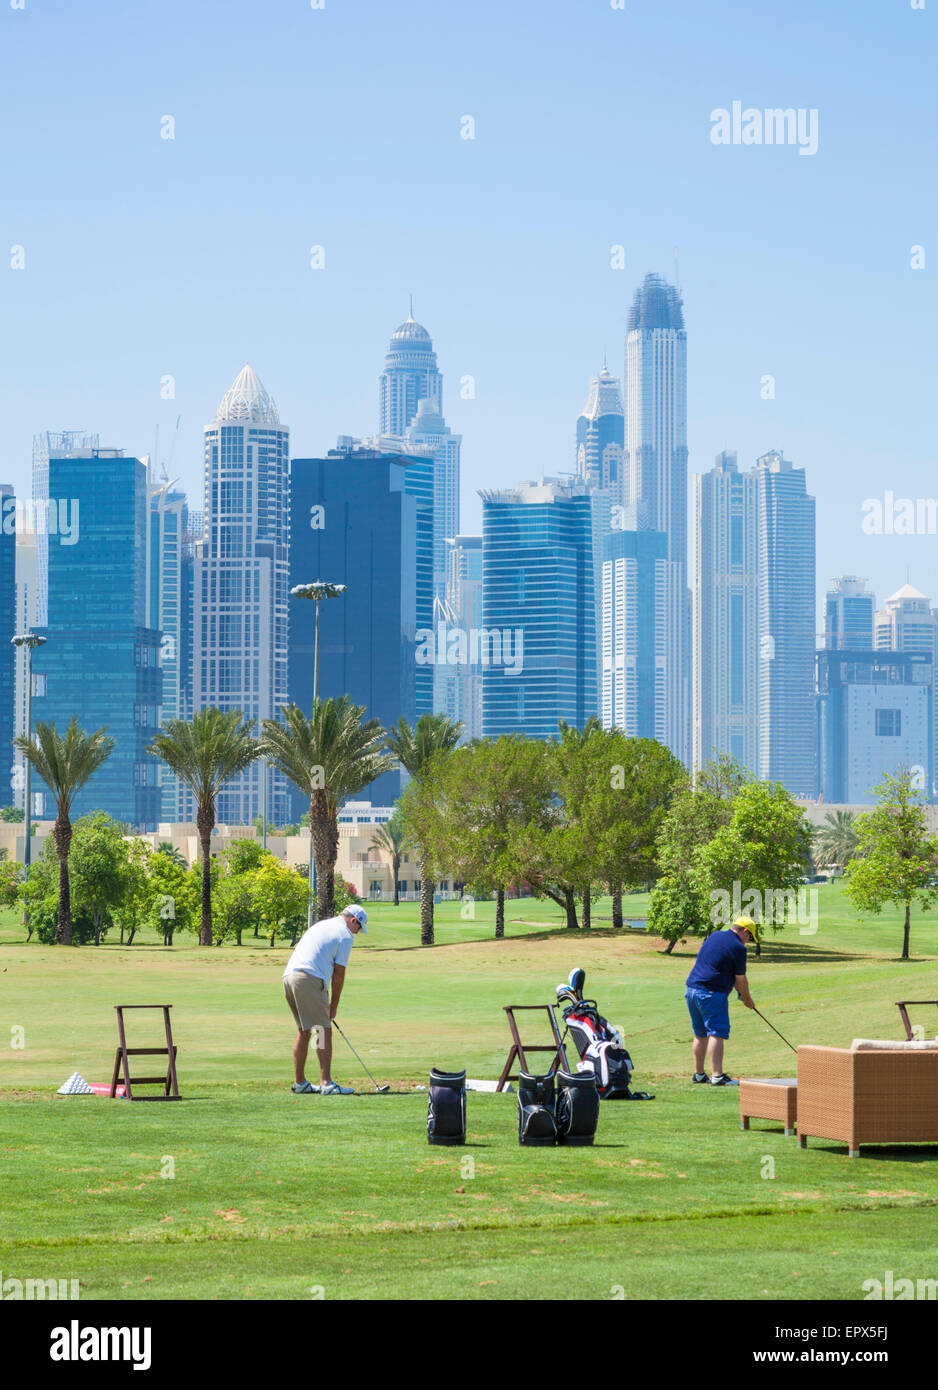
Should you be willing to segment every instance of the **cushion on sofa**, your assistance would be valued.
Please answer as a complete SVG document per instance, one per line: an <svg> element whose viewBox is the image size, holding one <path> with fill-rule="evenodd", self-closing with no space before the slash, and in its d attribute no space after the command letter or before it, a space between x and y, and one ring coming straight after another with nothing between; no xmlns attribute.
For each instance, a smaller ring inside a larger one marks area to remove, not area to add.
<svg viewBox="0 0 938 1390"><path fill-rule="evenodd" d="M938 1039L931 1040L895 1041L854 1038L850 1051L873 1050L906 1051L938 1050Z"/></svg>

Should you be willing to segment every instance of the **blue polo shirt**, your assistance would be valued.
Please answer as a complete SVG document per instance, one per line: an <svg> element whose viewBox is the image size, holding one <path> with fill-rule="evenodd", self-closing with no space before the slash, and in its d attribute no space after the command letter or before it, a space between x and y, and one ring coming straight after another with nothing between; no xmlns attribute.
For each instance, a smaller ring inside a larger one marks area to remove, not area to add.
<svg viewBox="0 0 938 1390"><path fill-rule="evenodd" d="M735 986L735 976L747 974L747 953L746 948L735 932L728 929L713 933L704 941L698 953L695 964L686 981L686 986L729 995Z"/></svg>

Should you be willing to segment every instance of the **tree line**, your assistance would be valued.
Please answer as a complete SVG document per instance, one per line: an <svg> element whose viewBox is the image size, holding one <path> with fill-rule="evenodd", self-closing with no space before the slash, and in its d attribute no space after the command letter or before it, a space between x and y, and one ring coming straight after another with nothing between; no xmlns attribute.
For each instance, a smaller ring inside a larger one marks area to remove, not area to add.
<svg viewBox="0 0 938 1390"><path fill-rule="evenodd" d="M504 936L504 897L513 890L549 899L562 908L568 928L590 927L592 903L602 894L611 894L614 927L623 925L623 894L651 889L648 928L672 946L725 924L726 904L747 895L746 910L777 929L785 923L776 914L813 872L812 855L824 844L782 784L757 781L724 754L693 775L658 741L631 737L592 718L579 730L561 720L556 737L538 741L519 734L461 743L462 725L442 715L423 714L412 728L403 718L390 732L345 696L315 699L309 716L295 705L284 707L282 722L265 719L259 738L241 712L204 708L189 721L167 720L150 748L193 795L202 864L175 877L165 855L115 869L112 916L130 935L139 905L137 871L177 888L186 913L197 914L190 895L197 889L200 944L236 937L258 920L295 940L304 896L308 921L333 915L349 886L337 884L340 807L380 776L400 766L410 777L389 825L377 829L373 845L391 853L396 888L401 848L409 844L420 861L420 943L434 943L434 885L446 873L471 893L496 898L496 936ZM907 770L880 784L881 803L871 814L828 826L826 855L849 846L845 888L860 913L878 913L888 901L905 906L904 957L908 956L911 905L929 906L938 862L938 843L927 831L924 806ZM72 805L76 794L114 750L104 728L87 735L73 718L63 738L53 724L37 724L34 741L15 740L57 801L53 833L21 894L48 936L54 901L56 943L74 943L71 895ZM222 868L210 856L218 797L224 786L263 756L307 799L316 900L301 877L268 854L262 864L236 860L250 851L239 846ZM94 895L83 867L76 876L83 933L95 927ZM108 829L94 816L81 830L81 866Z"/></svg>

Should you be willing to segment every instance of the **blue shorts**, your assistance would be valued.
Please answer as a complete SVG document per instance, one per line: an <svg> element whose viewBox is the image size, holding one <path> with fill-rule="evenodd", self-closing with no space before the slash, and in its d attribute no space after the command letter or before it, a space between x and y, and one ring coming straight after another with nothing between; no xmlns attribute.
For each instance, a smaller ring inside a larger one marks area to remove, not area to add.
<svg viewBox="0 0 938 1390"><path fill-rule="evenodd" d="M727 994L708 990L693 986L687 988L685 996L691 1019L694 1037L712 1036L727 1039L730 1033L729 1006L729 998Z"/></svg>

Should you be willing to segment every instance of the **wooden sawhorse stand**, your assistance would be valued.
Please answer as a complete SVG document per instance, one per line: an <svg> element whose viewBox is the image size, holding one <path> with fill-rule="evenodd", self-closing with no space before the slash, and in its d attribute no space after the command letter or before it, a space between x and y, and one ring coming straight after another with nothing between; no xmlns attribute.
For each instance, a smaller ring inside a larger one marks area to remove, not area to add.
<svg viewBox="0 0 938 1390"><path fill-rule="evenodd" d="M120 1044L116 1052L109 1097L115 1098L121 1069L123 1073L124 1094L127 1099L134 1100L132 1085L147 1085L162 1084L164 1088L163 1096L138 1097L137 1099L180 1099L176 1070L176 1057L177 1049L173 1042L169 1012L171 1005L125 1005L115 1007L117 1013ZM124 1009L162 1009L166 1040L166 1048L128 1048L123 1013ZM167 1069L165 1075L131 1077L129 1060L131 1056L167 1056Z"/></svg>
<svg viewBox="0 0 938 1390"><path fill-rule="evenodd" d="M555 1012L555 1005L516 1006L503 1006L506 1013L513 1041L505 1064L496 1087L496 1092L501 1092L508 1081L519 1079L518 1074L510 1072L516 1057L525 1073L531 1074L526 1058L525 1051L538 1052L550 1052L555 1055L550 1071L562 1066L565 1071L570 1071ZM523 1044L518 1031L518 1025L513 1014L522 1011L546 1010L549 1019L553 1038L552 1044Z"/></svg>

